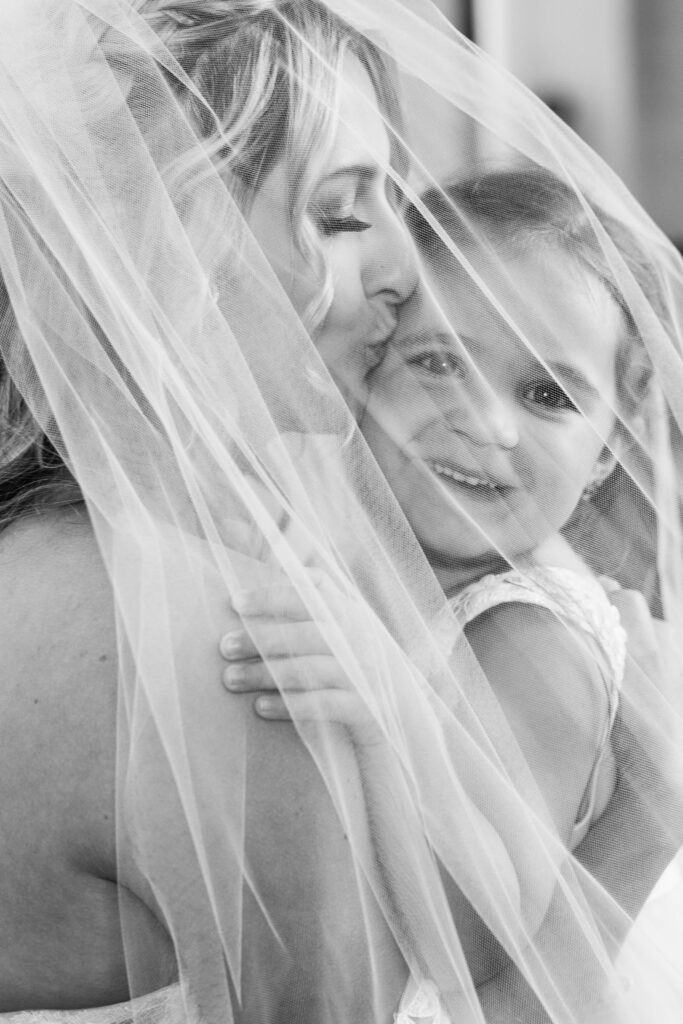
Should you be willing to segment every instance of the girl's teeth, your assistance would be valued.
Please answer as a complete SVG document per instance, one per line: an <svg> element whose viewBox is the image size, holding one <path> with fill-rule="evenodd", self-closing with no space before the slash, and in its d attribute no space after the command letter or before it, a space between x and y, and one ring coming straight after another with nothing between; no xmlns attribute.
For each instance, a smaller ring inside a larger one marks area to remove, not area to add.
<svg viewBox="0 0 683 1024"><path fill-rule="evenodd" d="M462 482L474 487L486 487L490 489L496 489L494 484L482 479L458 473L450 468L434 462L433 468L439 475L443 475L451 478L458 482Z"/></svg>

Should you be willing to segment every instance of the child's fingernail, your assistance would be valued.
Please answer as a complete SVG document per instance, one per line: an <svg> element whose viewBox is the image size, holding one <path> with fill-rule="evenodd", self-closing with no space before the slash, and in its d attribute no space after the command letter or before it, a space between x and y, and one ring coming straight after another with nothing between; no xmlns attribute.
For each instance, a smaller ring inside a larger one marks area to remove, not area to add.
<svg viewBox="0 0 683 1024"><path fill-rule="evenodd" d="M252 604L252 596L249 591L241 590L236 590L231 595L231 603L234 610L240 613L245 613L249 611Z"/></svg>
<svg viewBox="0 0 683 1024"><path fill-rule="evenodd" d="M266 716L274 714L277 709L277 698L274 698L263 696L257 699L255 703L256 709L258 713Z"/></svg>
<svg viewBox="0 0 683 1024"><path fill-rule="evenodd" d="M220 650L222 655L227 658L234 657L240 653L242 649L243 633L238 630L226 633L221 639L220 644Z"/></svg>
<svg viewBox="0 0 683 1024"><path fill-rule="evenodd" d="M244 688L247 678L247 674L243 666L239 664L230 666L223 672L223 679L227 688L234 691L238 691Z"/></svg>

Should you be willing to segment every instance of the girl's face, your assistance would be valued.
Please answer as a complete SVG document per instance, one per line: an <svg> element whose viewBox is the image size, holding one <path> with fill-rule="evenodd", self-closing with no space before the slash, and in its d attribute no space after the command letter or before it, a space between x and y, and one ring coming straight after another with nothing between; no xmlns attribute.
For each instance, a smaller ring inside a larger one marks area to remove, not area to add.
<svg viewBox="0 0 683 1024"><path fill-rule="evenodd" d="M361 430L446 591L498 567L501 555L507 562L527 553L565 524L578 503L615 426L617 348L625 328L619 308L602 284L568 258L541 252L512 257L505 265L506 279L498 293L533 352L471 286L458 287L455 275L440 271L431 279L441 309L422 286L406 307L384 363L373 374L370 399Z"/></svg>
<svg viewBox="0 0 683 1024"><path fill-rule="evenodd" d="M318 351L355 414L359 415L367 395L367 375L382 359L386 345L396 326L399 306L413 291L418 277L415 250L392 198L392 184L386 173L390 158L390 144L369 76L356 57L346 55L336 131L330 155L320 170L308 210L332 279L333 295L330 307L314 338ZM248 219L252 231L275 270L297 312L303 314L322 289L319 271L308 263L296 248L289 213L287 167L279 162L267 176L255 200Z"/></svg>

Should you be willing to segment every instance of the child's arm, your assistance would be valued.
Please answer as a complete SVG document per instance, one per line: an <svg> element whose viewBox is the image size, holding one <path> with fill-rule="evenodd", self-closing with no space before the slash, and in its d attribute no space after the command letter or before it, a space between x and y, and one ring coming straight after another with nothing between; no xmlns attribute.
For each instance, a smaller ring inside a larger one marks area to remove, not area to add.
<svg viewBox="0 0 683 1024"><path fill-rule="evenodd" d="M613 918L612 927L621 919L625 930L604 936L608 952L615 957L625 937L628 923L634 919L657 881L683 842L683 807L674 782L677 778L661 768L662 752L662 731L674 727L663 713L651 724L649 736L643 733L649 726L642 716L631 716L631 695L650 685L664 694L672 682L661 652L668 648L670 638L663 624L653 620L641 593L612 588L611 599L617 607L628 638L628 658L613 746L617 755L619 778L616 790L607 808L574 853L577 859L626 913ZM550 1018L514 964L509 964L498 976L477 989L487 1024L508 1024L512 1020L523 1019L526 1024L549 1024ZM558 918L556 898L550 907L539 936L544 945L562 937L561 906ZM674 687L678 685L682 669L675 669ZM595 980L595 971L586 970L586 978Z"/></svg>
<svg viewBox="0 0 683 1024"><path fill-rule="evenodd" d="M636 917L657 881L683 844L683 802L680 791L681 765L681 720L676 711L683 674L680 658L675 653L676 637L671 625L652 618L645 600L640 592L622 589L613 584L609 589L609 598L617 608L628 638L628 655L619 708L613 734L613 748L617 759L618 779L616 790L608 806L576 851L577 858L626 912L623 919L625 928ZM617 953L626 932L620 936L612 936L613 947L610 952ZM643 713L643 706L650 706L650 714Z"/></svg>
<svg viewBox="0 0 683 1024"><path fill-rule="evenodd" d="M391 845L395 835L396 809L388 806L398 763L374 717L353 689L335 658L331 656L320 630L307 613L292 588L284 586L278 590L256 591L234 604L248 627L230 651L223 645L223 653L232 664L226 671L227 688L241 692L266 691L256 700L257 713L272 720L298 719L341 722L349 728L356 746L374 836L388 848L377 852L388 872L401 849ZM547 881L543 874L549 855L524 846L517 817L510 812L507 795L495 784L487 789L485 782L477 781L477 794L469 803L469 810L460 823L460 839L457 826L453 829L453 843L464 847L473 832L480 836L492 877L499 879L500 893L491 895L492 905L507 898L523 912L527 935L537 927L545 913L555 880L552 864L547 867ZM457 887L445 877L449 906L476 981L482 981L491 976L501 958L498 945ZM459 765L472 766L460 749L446 751L457 775ZM443 797L434 791L435 779L430 792L435 806L445 807L453 793L444 785ZM405 658L396 658L395 689L401 694L401 674L406 675ZM347 624L342 632L353 645L351 627ZM268 666L254 659L259 653L268 659ZM359 612L366 617L372 613L364 606ZM353 647L362 662L360 644ZM367 664L377 663L376 653ZM417 693L412 685L407 696ZM520 906L520 889L525 895Z"/></svg>
<svg viewBox="0 0 683 1024"><path fill-rule="evenodd" d="M568 845L604 732L608 710L605 690L587 640L566 627L551 611L529 604L504 604L484 613L467 625L465 633L525 757L562 843ZM498 969L478 987L478 995L489 1024L507 1024L511 1014L523 1011L530 1024L544 1024L550 1019L515 964L503 953L498 962ZM560 957L562 944L567 941L565 900L559 895L552 865L547 861L547 872L535 878L535 900L544 909L536 937L546 952L551 946ZM586 979L594 976L594 958L587 946ZM531 896L522 890L522 907ZM574 948L575 959L581 955L579 949Z"/></svg>
<svg viewBox="0 0 683 1024"><path fill-rule="evenodd" d="M606 694L589 639L569 628L550 611L534 605L509 603L497 606L477 617L465 629L466 636L532 772L561 840L567 845L596 759L608 712Z"/></svg>

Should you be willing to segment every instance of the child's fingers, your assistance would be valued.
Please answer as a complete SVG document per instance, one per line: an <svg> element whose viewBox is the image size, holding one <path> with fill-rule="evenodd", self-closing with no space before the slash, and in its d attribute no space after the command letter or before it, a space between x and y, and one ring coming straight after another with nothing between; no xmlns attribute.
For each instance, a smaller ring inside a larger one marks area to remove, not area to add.
<svg viewBox="0 0 683 1024"><path fill-rule="evenodd" d="M241 661L256 658L285 658L306 655L329 654L329 649L317 624L309 620L294 622L258 618L248 620L248 631L241 627L230 631L221 638L220 649L222 656L229 661Z"/></svg>
<svg viewBox="0 0 683 1024"><path fill-rule="evenodd" d="M287 658L266 663L262 661L240 662L229 665L223 673L224 686L232 692L252 692L262 690L284 690L309 691L330 688L348 688L347 677L335 659L326 655Z"/></svg>
<svg viewBox="0 0 683 1024"><path fill-rule="evenodd" d="M267 720L291 720L299 722L333 722L347 726L351 730L355 740L364 744L380 742L384 739L382 732L361 700L352 692L336 689L314 691L288 694L286 700L280 695L270 694L259 696L254 703L255 710L260 717Z"/></svg>
<svg viewBox="0 0 683 1024"><path fill-rule="evenodd" d="M284 618L295 620L303 620L311 618L311 611L295 586L288 580L283 578L277 582L270 580L262 584L234 591L231 596L232 607L241 617L261 617ZM343 598L327 574L323 570L312 568L306 571L307 580L320 592L326 594L326 600L335 602Z"/></svg>
<svg viewBox="0 0 683 1024"><path fill-rule="evenodd" d="M230 598L233 610L243 617L256 617L287 618L296 622L312 617L311 609L291 581L283 579L277 583L270 581L264 584L233 592ZM338 608L340 612L357 611L359 606L348 595L343 593L324 569L310 568L306 570L306 578L318 594L322 596L328 609Z"/></svg>
<svg viewBox="0 0 683 1024"><path fill-rule="evenodd" d="M282 618L294 620L303 620L310 619L312 615L295 589L288 581L251 589L233 592L231 596L231 603L235 612L242 617L261 617Z"/></svg>

